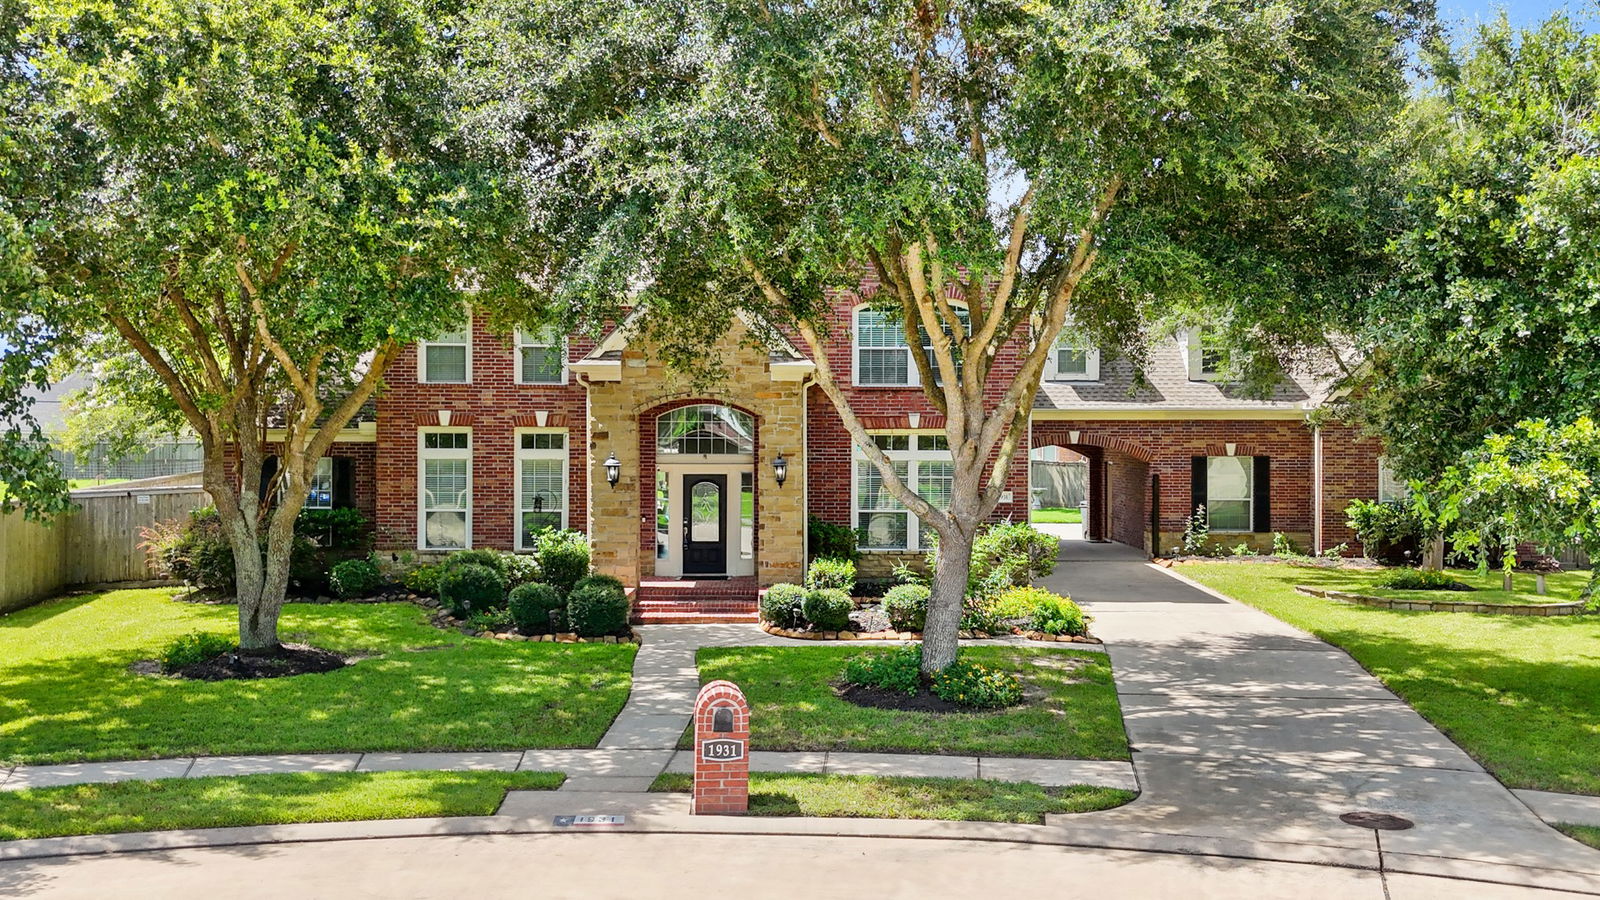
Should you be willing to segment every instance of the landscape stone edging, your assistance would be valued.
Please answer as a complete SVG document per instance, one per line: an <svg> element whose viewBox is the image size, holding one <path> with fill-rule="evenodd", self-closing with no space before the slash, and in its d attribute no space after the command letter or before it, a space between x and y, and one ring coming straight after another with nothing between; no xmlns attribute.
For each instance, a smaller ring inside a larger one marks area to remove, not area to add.
<svg viewBox="0 0 1600 900"><path fill-rule="evenodd" d="M1369 607L1386 609L1458 613L1491 613L1542 617L1580 615L1586 612L1583 602L1538 604L1450 601L1416 601L1394 598L1386 598L1296 585L1295 591L1304 595Z"/></svg>
<svg viewBox="0 0 1600 900"><path fill-rule="evenodd" d="M781 628L763 621L760 626L764 631L775 636L799 640L828 641L922 640L921 632L897 632L892 630L876 632L829 631L819 632ZM1035 631L1026 631L1019 634L1027 639L1042 642L1063 642L1097 644L1103 643L1100 639L1087 636L1061 635L1050 635ZM989 639L994 636L987 632L962 630L958 634L959 639Z"/></svg>

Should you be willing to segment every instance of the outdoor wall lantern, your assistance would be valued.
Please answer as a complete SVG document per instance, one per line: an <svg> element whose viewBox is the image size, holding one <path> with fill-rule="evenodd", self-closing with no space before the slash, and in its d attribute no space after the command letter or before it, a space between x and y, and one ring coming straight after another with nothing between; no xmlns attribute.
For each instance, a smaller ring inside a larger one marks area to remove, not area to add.
<svg viewBox="0 0 1600 900"><path fill-rule="evenodd" d="M607 481L612 486L616 485L620 476L620 470L621 466L620 461L616 458L614 453L610 453L603 464L605 468Z"/></svg>
<svg viewBox="0 0 1600 900"><path fill-rule="evenodd" d="M786 480L788 464L781 451L773 463L776 482L781 487Z"/></svg>

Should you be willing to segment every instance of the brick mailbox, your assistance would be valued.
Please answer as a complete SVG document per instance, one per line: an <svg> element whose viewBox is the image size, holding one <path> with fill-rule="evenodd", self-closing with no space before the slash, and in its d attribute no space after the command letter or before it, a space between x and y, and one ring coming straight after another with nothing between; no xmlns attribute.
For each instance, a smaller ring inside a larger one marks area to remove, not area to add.
<svg viewBox="0 0 1600 900"><path fill-rule="evenodd" d="M749 760L749 706L741 690L731 682L718 680L701 687L695 703L695 748L693 782L693 813L708 815L741 815L747 813Z"/></svg>

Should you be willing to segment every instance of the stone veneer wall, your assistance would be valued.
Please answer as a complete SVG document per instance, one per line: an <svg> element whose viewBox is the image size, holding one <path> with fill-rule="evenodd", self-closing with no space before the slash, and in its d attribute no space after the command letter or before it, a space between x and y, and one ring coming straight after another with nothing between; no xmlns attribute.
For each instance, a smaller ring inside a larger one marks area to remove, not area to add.
<svg viewBox="0 0 1600 900"><path fill-rule="evenodd" d="M720 403L744 409L757 417L756 476L756 578L761 585L801 580L804 569L806 522L803 485L807 476L804 448L804 399L800 382L773 382L766 352L751 346L749 330L738 323L710 353L717 354L727 378L712 390L697 390L651 357L646 346L636 343L624 351L621 382L596 381L589 386L588 441L590 498L588 526L594 547L594 567L631 585L654 573L654 555L645 548L653 517L654 465L653 456L654 414L688 402ZM603 462L612 453L622 464L617 485L607 485ZM785 486L777 486L772 463L781 451L789 465Z"/></svg>

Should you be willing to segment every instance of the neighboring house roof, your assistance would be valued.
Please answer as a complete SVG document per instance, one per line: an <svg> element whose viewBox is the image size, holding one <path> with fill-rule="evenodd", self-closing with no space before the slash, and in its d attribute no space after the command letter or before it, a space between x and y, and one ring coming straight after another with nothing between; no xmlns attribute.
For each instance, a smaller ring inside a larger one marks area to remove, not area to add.
<svg viewBox="0 0 1600 900"><path fill-rule="evenodd" d="M1097 381L1043 381L1033 404L1035 412L1108 413L1128 411L1170 411L1175 414L1204 411L1243 413L1251 411L1280 415L1300 414L1327 401L1332 387L1328 380L1305 372L1287 373L1282 383L1264 397L1236 383L1190 380L1187 346L1171 338L1158 341L1145 361L1142 384L1132 361L1123 357L1102 362Z"/></svg>
<svg viewBox="0 0 1600 900"><path fill-rule="evenodd" d="M62 402L67 394L84 388L89 385L88 377L74 374L65 377L42 391L32 390L26 392L30 400L30 411L42 430L47 433L59 431L64 426L66 413Z"/></svg>

